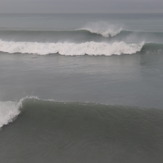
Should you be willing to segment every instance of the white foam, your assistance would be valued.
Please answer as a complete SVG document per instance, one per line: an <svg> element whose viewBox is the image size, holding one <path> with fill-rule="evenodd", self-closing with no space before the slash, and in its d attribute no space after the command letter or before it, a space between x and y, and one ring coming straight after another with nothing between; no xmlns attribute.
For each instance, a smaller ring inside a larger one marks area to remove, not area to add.
<svg viewBox="0 0 163 163"><path fill-rule="evenodd" d="M86 30L92 33L100 34L101 35L105 37L111 37L115 36L120 33L123 29L122 26L117 25L109 24L105 22L97 22L99 23L95 22L97 23L90 23L79 29L82 30Z"/></svg>
<svg viewBox="0 0 163 163"><path fill-rule="evenodd" d="M58 53L61 55L71 56L82 55L86 55L84 54L91 55L101 55L110 56L114 54L116 55L127 54L133 54L141 50L143 46L143 43L134 44L134 43L116 42L111 43L101 42L93 42L75 43L64 42L62 43L60 42L56 43L50 43L30 42L22 42L6 41L0 40L0 51L10 53L24 53L33 54L44 55Z"/></svg>
<svg viewBox="0 0 163 163"><path fill-rule="evenodd" d="M21 100L20 102L6 101L2 102L4 101L0 101L0 128L1 128L5 125L6 125L11 122L19 115L20 111L19 109L22 103L21 104Z"/></svg>
<svg viewBox="0 0 163 163"><path fill-rule="evenodd" d="M0 101L0 129L5 125L6 125L14 121L19 114L20 114L22 106L24 101L28 99L34 99L38 100L40 99L36 96L28 96L24 97L17 102L13 101Z"/></svg>

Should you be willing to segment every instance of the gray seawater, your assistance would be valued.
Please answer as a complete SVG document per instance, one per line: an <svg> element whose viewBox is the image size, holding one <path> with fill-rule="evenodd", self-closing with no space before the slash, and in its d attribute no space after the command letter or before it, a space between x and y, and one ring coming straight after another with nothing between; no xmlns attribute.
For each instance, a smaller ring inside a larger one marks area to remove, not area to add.
<svg viewBox="0 0 163 163"><path fill-rule="evenodd" d="M163 159L163 87L163 63L163 14L157 14L54 14L0 14L0 21L0 129L0 162L7 163L49 163L53 162L58 163L109 163L162 163Z"/></svg>

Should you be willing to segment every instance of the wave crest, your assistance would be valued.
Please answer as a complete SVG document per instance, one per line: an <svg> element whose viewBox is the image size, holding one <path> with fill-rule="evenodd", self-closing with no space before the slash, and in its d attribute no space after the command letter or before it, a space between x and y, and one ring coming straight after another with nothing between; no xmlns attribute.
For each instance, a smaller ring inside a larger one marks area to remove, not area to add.
<svg viewBox="0 0 163 163"><path fill-rule="evenodd" d="M0 101L0 129L5 125L6 125L14 121L16 118L21 112L22 106L23 108L23 103L27 100L31 100L31 99L35 100L39 100L39 98L35 96L27 96L23 98L18 101L19 102L13 101Z"/></svg>
<svg viewBox="0 0 163 163"><path fill-rule="evenodd" d="M101 23L92 23L85 26L79 29L81 30L85 30L90 32L93 33L102 35L104 37L111 37L115 36L120 33L123 29L121 26L110 24L103 22L99 22Z"/></svg>
<svg viewBox="0 0 163 163"><path fill-rule="evenodd" d="M88 55L96 55L94 56L101 55L109 56L114 55L129 54L133 54L140 51L141 51L142 48L144 44L143 43L137 44L130 43L130 44L120 41L122 42L105 43L107 42L94 42L74 43L70 43L66 42L62 43L61 42L55 43L49 43L29 42L20 42L8 41L4 41L0 40L0 51L10 53L19 53L36 54L41 55L54 54L58 53L61 55L72 56L83 55L87 54Z"/></svg>

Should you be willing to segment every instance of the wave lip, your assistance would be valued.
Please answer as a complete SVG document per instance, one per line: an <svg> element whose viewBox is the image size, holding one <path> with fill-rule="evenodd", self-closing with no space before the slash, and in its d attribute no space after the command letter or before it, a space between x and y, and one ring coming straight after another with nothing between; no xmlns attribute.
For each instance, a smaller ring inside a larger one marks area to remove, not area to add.
<svg viewBox="0 0 163 163"><path fill-rule="evenodd" d="M98 56L102 55L109 56L114 55L129 54L133 54L139 52L142 48L144 44L142 43L138 44L130 43L126 43L122 41L120 42L107 43L105 42L96 42L90 41L92 42L76 43L63 42L51 43L29 42L20 42L8 41L4 41L0 40L0 51L10 53L21 53L34 54L43 55L54 54L58 53L61 55L69 56L73 56L86 55L84 54Z"/></svg>

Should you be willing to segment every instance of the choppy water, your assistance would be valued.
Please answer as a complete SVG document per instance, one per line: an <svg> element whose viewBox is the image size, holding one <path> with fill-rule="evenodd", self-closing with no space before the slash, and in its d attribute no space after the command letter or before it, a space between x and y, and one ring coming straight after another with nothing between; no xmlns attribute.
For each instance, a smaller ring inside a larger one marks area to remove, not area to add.
<svg viewBox="0 0 163 163"><path fill-rule="evenodd" d="M163 69L162 63L163 59L163 15L159 14L125 14L121 15L115 14L71 14L67 15L61 14L34 14L36 15L2 14L0 18L0 112L0 161L8 163L29 162L33 163L40 162L54 162L58 163L69 162L86 162L141 163L162 163L163 141L163 114L162 110L163 104L163 89L162 85L163 77L162 73Z"/></svg>

